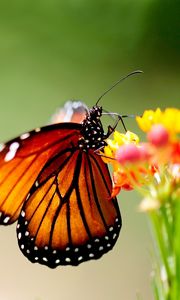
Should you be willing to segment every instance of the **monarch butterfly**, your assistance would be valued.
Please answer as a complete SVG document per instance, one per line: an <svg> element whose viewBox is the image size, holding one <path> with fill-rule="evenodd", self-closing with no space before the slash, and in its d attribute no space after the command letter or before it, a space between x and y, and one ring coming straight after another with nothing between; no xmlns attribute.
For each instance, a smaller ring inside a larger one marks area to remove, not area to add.
<svg viewBox="0 0 180 300"><path fill-rule="evenodd" d="M59 265L77 265L82 262L91 259L97 259L113 247L118 237L121 225L121 218L116 199L109 200L111 193L111 180L107 167L101 158L95 151L105 145L106 134L104 133L100 118L102 111L101 106L94 106L89 112L82 123L64 123L54 124L25 133L5 144L0 153L0 223L6 225L13 223L18 219L17 232L18 244L24 255L32 262L38 262L53 268Z"/></svg>
<svg viewBox="0 0 180 300"><path fill-rule="evenodd" d="M53 124L27 132L1 146L0 151L0 224L9 225L17 221L17 237L20 250L32 263L37 262L52 268L62 265L77 265L85 261L99 258L105 253L112 249L117 240L121 227L121 217L116 198L110 200L112 184L107 166L97 152L106 145L105 139L111 134L113 128L109 127L105 135L101 121L102 107L97 105L100 97L95 105L89 110L81 123L68 122Z"/></svg>

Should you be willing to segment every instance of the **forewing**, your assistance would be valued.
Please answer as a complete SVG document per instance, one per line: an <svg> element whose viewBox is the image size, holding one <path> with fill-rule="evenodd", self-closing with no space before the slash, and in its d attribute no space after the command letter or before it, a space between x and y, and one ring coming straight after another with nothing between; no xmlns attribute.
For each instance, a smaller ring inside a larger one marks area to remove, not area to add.
<svg viewBox="0 0 180 300"><path fill-rule="evenodd" d="M79 123L83 121L88 111L88 107L81 101L74 100L76 101L67 101L64 105L64 106L58 109L52 117L51 119L51 123L70 122Z"/></svg>
<svg viewBox="0 0 180 300"><path fill-rule="evenodd" d="M0 224L8 225L16 221L20 213L23 204L28 194L38 175L48 160L55 155L60 150L77 145L80 132L80 124L71 124L63 123L65 124L50 125L24 134L17 138L12 140L1 147L0 158Z"/></svg>
<svg viewBox="0 0 180 300"><path fill-rule="evenodd" d="M79 150L68 150L65 152L61 152L53 159L45 165L38 178L38 187L34 185L30 193L30 197L25 203L18 221L17 230L17 234L19 246L24 255L32 262L38 262L53 268L59 265L77 265L82 262L87 260L99 258L113 247L118 237L121 226L121 218L116 199L110 199L112 186L108 170L102 159L91 150L87 153Z"/></svg>

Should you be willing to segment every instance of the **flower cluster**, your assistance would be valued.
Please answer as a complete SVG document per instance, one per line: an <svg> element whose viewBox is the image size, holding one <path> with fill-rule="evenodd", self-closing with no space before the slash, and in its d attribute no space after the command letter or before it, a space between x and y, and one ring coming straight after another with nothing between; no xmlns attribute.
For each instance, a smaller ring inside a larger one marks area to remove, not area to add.
<svg viewBox="0 0 180 300"><path fill-rule="evenodd" d="M169 300L173 300L180 299L180 208L180 143L179 139L180 127L180 110L173 108L168 108L163 111L156 109L155 111L149 110L145 111L142 117L137 117L136 120L141 130L146 133L146 141L141 143L138 136L131 132L126 132L126 134L121 134L115 131L113 140L107 139L107 145L104 150L104 161L113 165L113 183L112 198L118 194L121 189L131 190L135 189L141 194L143 199L140 205L140 209L147 212L151 222L151 231L154 235L155 247L154 246L156 260L153 278L154 295L156 300L164 299Z"/></svg>
<svg viewBox="0 0 180 300"><path fill-rule="evenodd" d="M120 191L122 189L130 190L135 189L139 190L144 199L141 204L141 210L150 210L160 207L164 199L168 199L169 195L173 193L175 198L180 197L180 144L179 140L180 126L180 110L173 108L168 108L162 112L159 108L154 111L150 110L145 111L142 117L137 117L136 120L141 130L147 134L147 138L146 142L140 142L139 137L134 133L127 131L126 134L121 134L115 130L113 140L109 139L107 141L107 145L104 150L104 160L106 163L110 162L113 166L113 184L112 197L116 196Z"/></svg>

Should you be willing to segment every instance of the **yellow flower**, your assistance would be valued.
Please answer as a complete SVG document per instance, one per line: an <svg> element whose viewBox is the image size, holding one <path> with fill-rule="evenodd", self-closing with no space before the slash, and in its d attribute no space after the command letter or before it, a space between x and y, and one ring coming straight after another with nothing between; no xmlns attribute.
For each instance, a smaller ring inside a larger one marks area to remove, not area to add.
<svg viewBox="0 0 180 300"><path fill-rule="evenodd" d="M144 132L148 132L151 129L152 125L156 124L161 123L162 115L161 109L157 108L156 111L151 110L147 110L144 112L142 117L137 116L136 119L137 122L139 126Z"/></svg>
<svg viewBox="0 0 180 300"><path fill-rule="evenodd" d="M125 144L129 144L131 143L138 144L139 142L139 137L135 134L132 132L128 131L124 134L122 134L117 131L115 131L113 135L114 139L113 140L109 139L106 140L107 144L108 145L104 147L104 153L101 154L106 157L102 157L102 158L105 163L109 163L109 162L113 164L115 169L116 169L117 162L113 159L115 159L116 152L119 148L121 146Z"/></svg>
<svg viewBox="0 0 180 300"><path fill-rule="evenodd" d="M151 130L152 126L156 124L160 124L164 126L168 131L172 138L177 134L180 132L180 110L175 108L167 108L163 111L161 111L158 107L155 111L151 110L146 110L143 115L142 117L136 117L136 120L140 128L145 132L147 132Z"/></svg>
<svg viewBox="0 0 180 300"><path fill-rule="evenodd" d="M135 133L128 131L124 134L122 134L117 131L115 131L113 135L114 140L108 139L106 140L107 144L108 145L104 147L104 152L101 152L101 156L104 162L107 163L111 163L113 167L114 171L120 170L119 169L119 163L116 158L116 154L118 149L122 146L128 144L138 144L139 142L139 138Z"/></svg>
<svg viewBox="0 0 180 300"><path fill-rule="evenodd" d="M167 130L171 133L176 133L174 134L180 133L180 110L173 108L168 108L164 111L163 116L162 123Z"/></svg>
<svg viewBox="0 0 180 300"><path fill-rule="evenodd" d="M107 142L108 146L113 150L117 150L119 147L120 146L126 144L133 143L138 144L139 142L139 138L135 133L128 131L124 134L122 134L117 131L115 131L114 134L114 140L112 140L108 139Z"/></svg>

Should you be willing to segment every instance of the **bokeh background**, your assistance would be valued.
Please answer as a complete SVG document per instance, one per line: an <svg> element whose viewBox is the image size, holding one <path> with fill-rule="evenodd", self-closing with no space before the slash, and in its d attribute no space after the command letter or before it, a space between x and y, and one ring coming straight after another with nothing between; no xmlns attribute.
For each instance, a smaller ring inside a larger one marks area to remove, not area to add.
<svg viewBox="0 0 180 300"><path fill-rule="evenodd" d="M179 105L180 63L179 57L180 45L178 14L180 10L180 2L175 0L118 0L44 0L32 1L14 0L4 1L0 0L0 140L5 141L27 130L46 124L56 108L62 105L67 99L82 99L88 106L92 106L100 95L118 79L132 70L139 69L143 70L145 74L132 77L124 82L103 98L101 103L105 109L125 114L141 114L144 109ZM114 249L99 260L85 263L77 267L62 267L52 270L46 267L28 262L18 249L15 231L15 225L0 228L0 299L5 300L85 300L96 299L100 300L119 299L125 300L138 299L152 299L150 280L152 257L151 237L146 216L138 212L139 197L133 192L120 193L119 199L123 220L123 225L121 235ZM131 130L137 130L134 120L126 120L126 126ZM107 117L104 121L104 126L113 121Z"/></svg>

